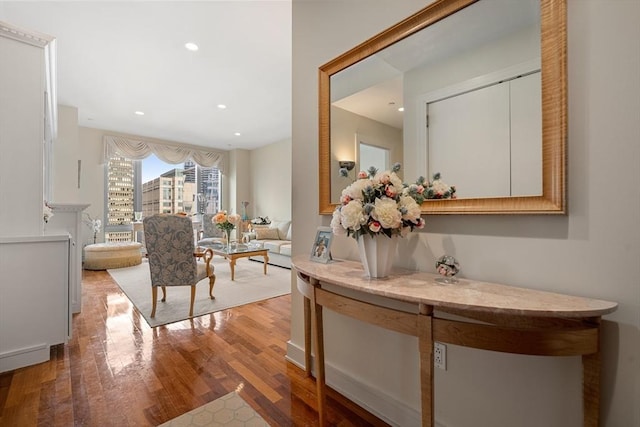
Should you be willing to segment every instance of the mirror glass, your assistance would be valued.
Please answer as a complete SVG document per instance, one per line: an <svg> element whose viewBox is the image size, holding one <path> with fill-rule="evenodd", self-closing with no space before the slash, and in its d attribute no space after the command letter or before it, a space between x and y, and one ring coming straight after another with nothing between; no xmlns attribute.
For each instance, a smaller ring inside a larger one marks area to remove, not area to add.
<svg viewBox="0 0 640 427"><path fill-rule="evenodd" d="M458 200L428 200L422 207L424 213L564 213L564 139L566 135L566 113L564 56L566 51L565 6L562 1L532 0L442 0L434 3L413 16L346 53L320 68L320 213L330 213L339 200L341 191L353 180L358 171L369 168L360 152L363 145L385 150L389 165L398 162L403 165L402 175L407 182L420 176L430 177L439 172L446 183L456 186ZM338 173L339 161L356 161L355 171L344 178Z"/></svg>

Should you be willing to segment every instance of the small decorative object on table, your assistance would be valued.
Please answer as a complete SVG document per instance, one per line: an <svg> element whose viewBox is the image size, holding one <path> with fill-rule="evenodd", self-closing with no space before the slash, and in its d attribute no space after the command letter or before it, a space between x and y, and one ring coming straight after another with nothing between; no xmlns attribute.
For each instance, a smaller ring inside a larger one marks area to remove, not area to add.
<svg viewBox="0 0 640 427"><path fill-rule="evenodd" d="M460 270L458 261L454 257L447 255L442 255L436 262L436 270L442 277L435 280L442 283L456 283L459 281L455 276Z"/></svg>
<svg viewBox="0 0 640 427"><path fill-rule="evenodd" d="M252 224L257 225L267 225L271 223L271 222L268 217L257 217L252 220L251 221Z"/></svg>
<svg viewBox="0 0 640 427"><path fill-rule="evenodd" d="M236 214L229 214L225 211L220 211L213 216L212 221L216 226L219 229L225 232L227 241L227 251L231 250L231 237L230 239L231 232L241 220L240 215Z"/></svg>
<svg viewBox="0 0 640 427"><path fill-rule="evenodd" d="M424 200L435 197L436 193L441 198L451 198L456 190L449 186L450 192L428 191L431 186L422 176L413 184L404 184L397 174L402 166L397 162L390 171L379 172L374 166L365 171L359 171L357 180L342 191L340 200L341 204L334 211L331 226L334 234L352 236L357 240L364 269L367 276L374 278L383 278L389 275L395 253L398 237L406 235L415 228L422 229L425 223L421 216L421 205ZM340 172L342 176L347 176L348 172L344 167Z"/></svg>
<svg viewBox="0 0 640 427"><path fill-rule="evenodd" d="M331 259L330 249L332 240L332 229L329 227L318 227L311 253L310 258L312 261L324 263L328 263Z"/></svg>
<svg viewBox="0 0 640 427"><path fill-rule="evenodd" d="M242 201L241 203L243 207L242 218L243 221L248 221L249 219L248 215L247 214L247 207L249 204L249 202L247 201Z"/></svg>

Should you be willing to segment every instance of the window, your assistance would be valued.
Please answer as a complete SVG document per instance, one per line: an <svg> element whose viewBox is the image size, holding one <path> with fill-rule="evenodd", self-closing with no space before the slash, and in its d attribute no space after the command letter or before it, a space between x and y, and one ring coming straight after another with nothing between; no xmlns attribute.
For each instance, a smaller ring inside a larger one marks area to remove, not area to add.
<svg viewBox="0 0 640 427"><path fill-rule="evenodd" d="M188 214L205 213L216 213L220 208L220 171L215 167L203 168L188 160L183 164L168 164L152 155L140 161L127 159L122 157L112 157L108 160L106 181L108 184L105 190L106 206L105 242L131 241L132 235L131 227L135 211L142 211L144 217L159 213L171 213L184 212Z"/></svg>

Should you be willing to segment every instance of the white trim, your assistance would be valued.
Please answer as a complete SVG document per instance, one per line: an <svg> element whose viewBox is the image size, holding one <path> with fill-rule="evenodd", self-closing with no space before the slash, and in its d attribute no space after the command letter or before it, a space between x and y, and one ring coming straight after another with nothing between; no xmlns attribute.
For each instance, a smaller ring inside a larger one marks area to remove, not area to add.
<svg viewBox="0 0 640 427"><path fill-rule="evenodd" d="M417 410L378 389L362 382L325 361L325 376L327 385L380 419L394 426L421 426L421 413ZM286 359L304 370L304 349L289 341L287 343L287 352ZM312 366L315 366L315 359L312 355ZM436 426L441 425L436 422Z"/></svg>
<svg viewBox="0 0 640 427"><path fill-rule="evenodd" d="M29 347L8 351L0 354L0 373L13 370L40 363L50 360L50 346L44 343Z"/></svg>
<svg viewBox="0 0 640 427"><path fill-rule="evenodd" d="M0 35L14 40L34 46L44 48L55 39L53 37L46 34L33 31L28 31L20 28L8 23L0 21Z"/></svg>

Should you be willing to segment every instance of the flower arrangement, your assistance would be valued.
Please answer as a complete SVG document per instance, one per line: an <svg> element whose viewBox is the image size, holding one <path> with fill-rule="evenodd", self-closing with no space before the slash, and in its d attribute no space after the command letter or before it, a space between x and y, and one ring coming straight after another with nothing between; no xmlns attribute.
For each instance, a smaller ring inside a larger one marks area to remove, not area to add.
<svg viewBox="0 0 640 427"><path fill-rule="evenodd" d="M212 221L218 229L222 230L228 235L234 229L241 219L240 215L236 214L229 214L225 211L220 211L213 216Z"/></svg>
<svg viewBox="0 0 640 427"><path fill-rule="evenodd" d="M455 194L456 190L455 186L450 186L444 183L441 179L441 174L436 172L433 176L433 180L427 185L425 195L426 193L426 199L455 199L456 195Z"/></svg>
<svg viewBox="0 0 640 427"><path fill-rule="evenodd" d="M45 223L48 223L49 219L53 216L53 211L51 207L49 206L48 205L46 201L43 204L43 219Z"/></svg>
<svg viewBox="0 0 640 427"><path fill-rule="evenodd" d="M422 229L425 223L421 216L421 210L420 206L424 200L438 198L452 198L456 189L441 182L439 174L434 175L434 182L429 183L422 176L413 184L404 184L397 174L402 166L397 162L390 171L379 172L375 167L371 167L366 171L359 171L357 180L342 191L340 204L334 211L331 226L334 234L351 236L356 239L360 236L368 234L372 236L382 234L390 237L394 235L404 236L415 228ZM345 176L346 170L340 174Z"/></svg>
<svg viewBox="0 0 640 427"><path fill-rule="evenodd" d="M85 222L85 223L90 229L93 233L93 243L95 244L97 240L97 236L99 232L100 234L101 228L101 220L99 219L93 219L86 211L84 215L88 218Z"/></svg>

